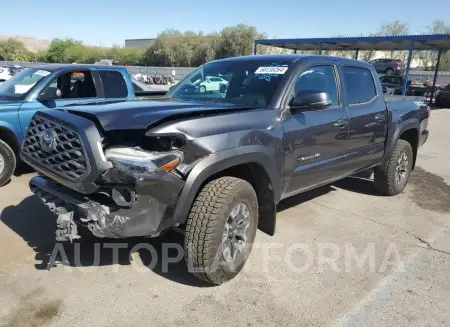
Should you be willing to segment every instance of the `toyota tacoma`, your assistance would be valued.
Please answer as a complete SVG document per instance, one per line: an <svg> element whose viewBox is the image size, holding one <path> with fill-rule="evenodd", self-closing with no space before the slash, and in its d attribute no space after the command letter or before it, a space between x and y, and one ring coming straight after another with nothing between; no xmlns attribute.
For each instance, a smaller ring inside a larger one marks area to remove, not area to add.
<svg viewBox="0 0 450 327"><path fill-rule="evenodd" d="M427 140L429 109L422 99L397 97L384 98L380 82L372 65L363 62L342 58L306 55L269 55L232 58L211 62L200 67L178 84L164 98L72 106L35 113L22 145L21 158L40 173L30 181L31 190L57 215L56 239L60 241L78 239L82 229L102 238L155 237L174 227L185 231L185 257L192 274L212 284L220 284L233 278L243 267L250 253L257 229L271 235L275 232L277 203L283 199L367 170L374 169L374 185L381 195L395 195L403 190L414 167L418 149ZM201 92L194 86L197 81L212 76L228 81L227 89Z"/></svg>

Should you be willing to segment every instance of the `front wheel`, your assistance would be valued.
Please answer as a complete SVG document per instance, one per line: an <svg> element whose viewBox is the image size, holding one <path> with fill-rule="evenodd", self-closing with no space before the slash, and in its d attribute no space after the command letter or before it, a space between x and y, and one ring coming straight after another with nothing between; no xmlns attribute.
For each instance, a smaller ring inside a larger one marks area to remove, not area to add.
<svg viewBox="0 0 450 327"><path fill-rule="evenodd" d="M199 278L211 284L218 285L230 280L238 274L245 264L251 251L256 233L258 221L258 206L256 193L252 186L246 181L232 177L223 177L212 181L205 185L197 197L191 209L186 226L184 247L189 271Z"/></svg>
<svg viewBox="0 0 450 327"><path fill-rule="evenodd" d="M8 144L1 140L0 141L0 186L2 186L8 182L13 174L15 170L16 166L16 158L14 152Z"/></svg>
<svg viewBox="0 0 450 327"><path fill-rule="evenodd" d="M200 86L199 89L200 93L205 93L206 91L206 87L204 86Z"/></svg>
<svg viewBox="0 0 450 327"><path fill-rule="evenodd" d="M401 193L405 188L412 170L414 156L412 148L410 143L404 140L398 140L396 146L388 159L381 165L374 170L374 177L375 187L382 195L395 195Z"/></svg>

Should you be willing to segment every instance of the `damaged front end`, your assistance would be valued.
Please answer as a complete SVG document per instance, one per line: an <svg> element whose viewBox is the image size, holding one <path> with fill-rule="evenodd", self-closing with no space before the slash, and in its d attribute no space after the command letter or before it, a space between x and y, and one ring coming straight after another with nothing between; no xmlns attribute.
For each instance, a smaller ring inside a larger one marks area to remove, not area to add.
<svg viewBox="0 0 450 327"><path fill-rule="evenodd" d="M158 167L144 167L128 159L121 161L113 161L113 167L100 176L97 182L100 186L96 193L87 195L81 194L61 185L46 177L38 176L31 179L30 186L33 193L39 197L50 210L58 216L56 237L57 241L79 239L77 224L87 227L93 235L103 238L122 238L138 236L156 236L173 225L172 218L176 200L184 184L184 180L168 171L162 170ZM168 170L176 164L173 158L164 168Z"/></svg>
<svg viewBox="0 0 450 327"><path fill-rule="evenodd" d="M183 176L176 172L176 168L183 160L183 154L179 151L150 151L137 147L110 145L104 150L102 146L104 138L93 124L84 118L71 115L70 119L63 117L67 113L55 113L66 119L60 120L56 117L41 113L33 118L22 147L22 158L42 175L31 178L30 188L58 218L56 236L57 241L73 240L79 238L79 225L84 226L95 236L103 238L123 238L139 236L154 237L174 225L173 215L178 197L184 185ZM42 133L54 137L50 148L43 149Z"/></svg>

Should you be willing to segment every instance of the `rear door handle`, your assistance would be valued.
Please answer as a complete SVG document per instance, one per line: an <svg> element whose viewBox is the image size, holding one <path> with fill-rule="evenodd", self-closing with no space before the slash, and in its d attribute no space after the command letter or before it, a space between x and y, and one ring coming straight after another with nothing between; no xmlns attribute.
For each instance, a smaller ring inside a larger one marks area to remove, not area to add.
<svg viewBox="0 0 450 327"><path fill-rule="evenodd" d="M348 126L348 120L346 119L340 119L334 123L334 126L339 128L342 129Z"/></svg>

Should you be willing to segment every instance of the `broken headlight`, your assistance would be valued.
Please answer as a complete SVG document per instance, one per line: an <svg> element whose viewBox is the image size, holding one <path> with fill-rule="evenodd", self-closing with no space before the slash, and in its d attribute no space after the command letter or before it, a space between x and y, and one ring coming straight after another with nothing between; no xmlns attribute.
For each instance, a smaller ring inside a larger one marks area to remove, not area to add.
<svg viewBox="0 0 450 327"><path fill-rule="evenodd" d="M174 151L175 152L150 152L139 149L126 147L117 147L108 149L105 152L106 159L112 162L115 167L124 170L136 173L146 174L161 171L169 172L173 170L182 162L183 158L182 153Z"/></svg>

